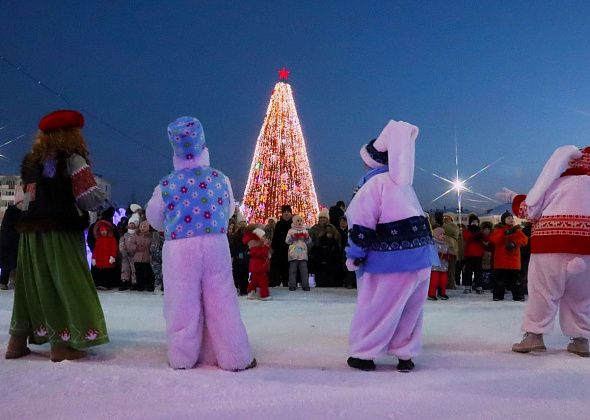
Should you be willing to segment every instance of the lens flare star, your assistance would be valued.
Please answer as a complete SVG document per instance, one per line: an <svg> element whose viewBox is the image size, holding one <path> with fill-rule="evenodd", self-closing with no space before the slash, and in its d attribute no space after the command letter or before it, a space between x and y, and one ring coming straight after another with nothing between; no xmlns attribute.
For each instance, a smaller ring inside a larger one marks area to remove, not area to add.
<svg viewBox="0 0 590 420"><path fill-rule="evenodd" d="M459 168L458 149L456 139L455 141L455 178L452 180L419 167L419 169L430 174L435 177L444 181L451 185L448 189L431 201L433 203L453 192L457 195L457 207L459 215L458 221L460 224L461 218L463 194L469 193L483 198L492 202L499 203L497 200L475 191L467 185L467 182L488 169L504 158L502 157L486 165L465 179L461 179L459 173ZM481 202L485 202L485 200L477 200L466 198L464 199L468 201Z"/></svg>

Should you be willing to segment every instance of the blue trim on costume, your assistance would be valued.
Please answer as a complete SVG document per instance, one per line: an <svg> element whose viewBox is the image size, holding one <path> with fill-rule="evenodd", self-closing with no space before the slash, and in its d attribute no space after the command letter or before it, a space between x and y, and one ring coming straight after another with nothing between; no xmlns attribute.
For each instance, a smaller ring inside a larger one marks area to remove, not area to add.
<svg viewBox="0 0 590 420"><path fill-rule="evenodd" d="M429 245L423 247L392 252L369 251L366 256L365 260L362 267L365 272L376 273L383 273L400 272L415 271L435 265L440 264L439 258L434 245Z"/></svg>
<svg viewBox="0 0 590 420"><path fill-rule="evenodd" d="M414 216L409 218L394 222L377 224L376 230L357 225L353 225L349 235L349 245L346 249L347 258L364 258L363 269L368 272L382 273L393 272L413 271L440 263L428 220L423 216Z"/></svg>

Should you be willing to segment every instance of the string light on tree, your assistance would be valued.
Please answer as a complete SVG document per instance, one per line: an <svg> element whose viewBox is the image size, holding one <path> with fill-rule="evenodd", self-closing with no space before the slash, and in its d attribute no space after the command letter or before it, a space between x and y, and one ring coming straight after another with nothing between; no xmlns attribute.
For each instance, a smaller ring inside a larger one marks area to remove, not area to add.
<svg viewBox="0 0 590 420"><path fill-rule="evenodd" d="M265 223L271 217L275 217L279 213L281 205L290 204L294 213L301 215L307 224L315 223L318 210L318 202L303 135L296 109L290 84L287 82L290 71L284 67L278 71L280 80L275 85L257 141L242 204L242 211L250 223Z"/></svg>

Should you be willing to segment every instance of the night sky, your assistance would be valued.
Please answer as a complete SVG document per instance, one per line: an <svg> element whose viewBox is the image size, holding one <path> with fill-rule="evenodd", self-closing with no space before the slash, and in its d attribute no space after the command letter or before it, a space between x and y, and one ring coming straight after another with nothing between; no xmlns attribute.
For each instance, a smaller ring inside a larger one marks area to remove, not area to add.
<svg viewBox="0 0 590 420"><path fill-rule="evenodd" d="M230 176L237 199L243 194L255 144L280 66L288 67L320 203L329 206L339 199L347 201L364 169L357 152L362 144L377 136L389 119L403 119L420 127L416 165L449 178L453 176L455 137L459 148L460 173L465 177L498 158L505 157L496 165L472 180L471 187L488 196L504 187L527 192L553 149L563 144L590 145L590 2L503 1L430 2L358 1L163 1L126 2L106 1L0 1L0 55L23 69L26 74L0 61L0 128L0 144L23 133L26 137L0 149L10 159L0 161L0 174L17 173L21 157L28 151L40 117L54 109L80 108L88 118L85 131L95 171L113 182L114 199L125 206L132 199L144 204L158 180L172 168L170 148L165 126L179 115L194 115L202 121L213 165ZM413 184L425 209L453 205L453 198L430 202L447 188L443 182L417 169ZM465 202L467 206L490 208L497 204ZM60 93L61 97L40 86L31 77Z"/></svg>

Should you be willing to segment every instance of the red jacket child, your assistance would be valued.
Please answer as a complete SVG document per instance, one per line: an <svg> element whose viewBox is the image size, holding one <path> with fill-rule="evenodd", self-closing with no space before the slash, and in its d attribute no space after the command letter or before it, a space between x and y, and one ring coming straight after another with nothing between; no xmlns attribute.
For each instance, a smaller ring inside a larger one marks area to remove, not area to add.
<svg viewBox="0 0 590 420"><path fill-rule="evenodd" d="M270 299L268 285L269 259L270 248L268 242L264 237L265 233L263 229L257 228L251 230L247 227L243 237L243 243L248 245L250 258L249 263L250 281L248 287L248 299L255 299L256 288L260 288L260 300L266 300Z"/></svg>
<svg viewBox="0 0 590 420"><path fill-rule="evenodd" d="M93 232L96 238L96 242L92 257L92 264L97 268L114 268L116 263L116 259L118 248L117 240L114 236L114 226L109 222L105 220L99 220L95 225Z"/></svg>

